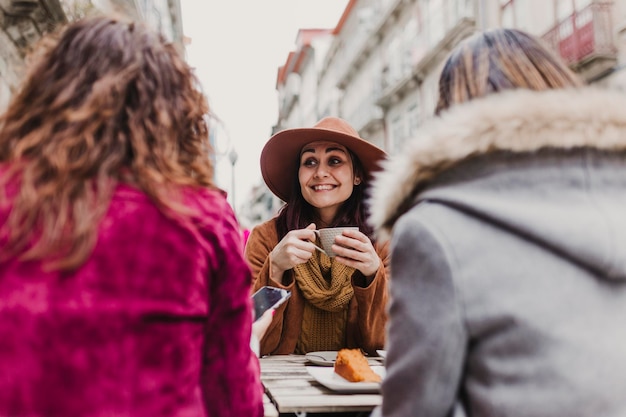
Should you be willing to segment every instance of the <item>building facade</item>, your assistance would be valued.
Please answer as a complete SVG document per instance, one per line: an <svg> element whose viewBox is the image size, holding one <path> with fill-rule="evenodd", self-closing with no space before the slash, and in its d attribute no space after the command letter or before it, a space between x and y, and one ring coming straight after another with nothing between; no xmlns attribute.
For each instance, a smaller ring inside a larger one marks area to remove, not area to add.
<svg viewBox="0 0 626 417"><path fill-rule="evenodd" d="M311 65L310 72L316 74L317 89L304 89L301 84L288 85L288 81L295 70L287 67L281 68L277 90L280 97L288 88L290 95L307 106L288 106L289 101L279 100L279 119L273 130L311 125L311 121L329 115L345 118L359 131L360 135L391 153L399 152L420 125L433 115L438 93L438 77L447 54L462 40L476 31L499 27L519 28L541 38L589 83L626 91L626 0L350 0L332 34L332 38L322 57L322 51L307 51L316 58L301 65ZM298 67L299 74L308 70ZM265 218L275 213L267 212ZM302 53L298 48L293 54Z"/></svg>
<svg viewBox="0 0 626 417"><path fill-rule="evenodd" d="M626 1L562 0L355 0L350 1L339 24L324 67L320 73L320 84L333 85L339 89L336 115L347 119L363 136L391 153L399 152L421 123L432 116L437 98L437 84L441 67L449 51L462 40L478 30L500 27L520 28L541 38L564 58L569 65L587 81L612 88L624 89L626 54ZM333 64L342 68L332 80L324 80Z"/></svg>
<svg viewBox="0 0 626 417"><path fill-rule="evenodd" d="M0 0L0 110L5 107L18 86L26 70L28 54L43 36L69 22L90 14L115 12L126 15L135 20L145 21L177 45L180 51L184 53L180 0Z"/></svg>

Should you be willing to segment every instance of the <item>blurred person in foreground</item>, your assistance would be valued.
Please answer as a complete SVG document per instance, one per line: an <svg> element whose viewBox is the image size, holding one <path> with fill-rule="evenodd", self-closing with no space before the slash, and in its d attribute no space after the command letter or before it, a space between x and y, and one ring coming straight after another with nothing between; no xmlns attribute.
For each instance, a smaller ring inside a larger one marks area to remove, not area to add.
<svg viewBox="0 0 626 417"><path fill-rule="evenodd" d="M310 128L297 128L280 131L270 138L263 149L260 160L262 175L269 189L285 202L278 215L253 229L246 244L246 256L254 272L254 291L265 285L291 290L292 295L288 301L277 309L274 319L261 343L261 354L303 354L314 351L334 351L345 347L360 348L372 354L384 347L384 327L386 320L388 245L377 244L371 237L372 228L366 223L365 198L372 173L379 168L378 164L386 155L381 149L359 137L358 133L344 120L336 117L325 117ZM339 256L329 257L315 249L315 229L357 225L360 230L349 230L336 237L333 249Z"/></svg>
<svg viewBox="0 0 626 417"><path fill-rule="evenodd" d="M435 117L416 134L414 142L390 161L374 184L371 222L380 234L392 233L390 316L382 408L374 413L385 417L416 416L465 416L584 417L626 415L626 220L626 95L582 86L574 74L536 39L518 30L498 29L477 34L461 43L449 56L440 78L440 94Z"/></svg>
<svg viewBox="0 0 626 417"><path fill-rule="evenodd" d="M0 416L126 416L262 416L263 410L258 360L249 348L252 316L250 295L251 275L241 249L242 243L236 220L222 192L214 186L206 119L209 109L194 74L173 46L141 24L100 17L76 22L65 29L56 44L43 54L0 121Z"/></svg>

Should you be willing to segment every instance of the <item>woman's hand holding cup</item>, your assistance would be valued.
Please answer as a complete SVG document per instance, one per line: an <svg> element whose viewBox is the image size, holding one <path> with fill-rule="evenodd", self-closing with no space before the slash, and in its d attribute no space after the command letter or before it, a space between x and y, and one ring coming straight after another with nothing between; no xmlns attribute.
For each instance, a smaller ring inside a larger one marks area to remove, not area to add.
<svg viewBox="0 0 626 417"><path fill-rule="evenodd" d="M290 231L277 245L270 254L271 263L270 268L270 278L281 283L284 272L299 264L305 263L309 260L316 249L315 241L316 235L320 237L322 247L327 255L331 257L337 257L338 262L357 269L366 277L371 277L376 273L380 265L380 260L369 238L356 227L345 227L327 228L316 230L316 225L312 223L304 229Z"/></svg>
<svg viewBox="0 0 626 417"><path fill-rule="evenodd" d="M337 261L341 263L359 270L365 277L371 277L377 272L380 266L380 259L370 239L356 228L343 228L342 234L337 234L332 245L332 250L336 255Z"/></svg>
<svg viewBox="0 0 626 417"><path fill-rule="evenodd" d="M297 265L305 263L309 260L316 249L314 243L316 236L315 232L316 226L312 223L304 229L294 230L287 233L284 238L280 241L272 251L270 255L270 277L277 282L281 282L283 273Z"/></svg>

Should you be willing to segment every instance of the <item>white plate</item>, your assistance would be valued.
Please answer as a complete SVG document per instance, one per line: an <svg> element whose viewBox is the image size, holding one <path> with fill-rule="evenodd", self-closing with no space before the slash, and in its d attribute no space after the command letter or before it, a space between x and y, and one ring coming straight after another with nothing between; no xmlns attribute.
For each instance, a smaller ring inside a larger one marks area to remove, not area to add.
<svg viewBox="0 0 626 417"><path fill-rule="evenodd" d="M334 368L327 367L305 366L310 375L314 378L321 384L334 391L344 393L376 393L380 391L381 383L371 382L351 382L340 376L334 372ZM385 374L385 370L383 366L371 366L372 370L384 378Z"/></svg>
<svg viewBox="0 0 626 417"><path fill-rule="evenodd" d="M380 357L385 358L386 358L387 354L386 350L376 350L376 352Z"/></svg>
<svg viewBox="0 0 626 417"><path fill-rule="evenodd" d="M337 351L318 351L316 352L310 352L305 355L306 359L314 364L322 366L334 366L337 354Z"/></svg>

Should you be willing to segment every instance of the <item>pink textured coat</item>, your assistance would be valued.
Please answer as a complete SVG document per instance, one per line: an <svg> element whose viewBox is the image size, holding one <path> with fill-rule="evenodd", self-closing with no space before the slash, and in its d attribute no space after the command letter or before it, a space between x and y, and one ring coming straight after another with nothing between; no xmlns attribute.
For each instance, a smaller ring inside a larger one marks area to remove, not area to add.
<svg viewBox="0 0 626 417"><path fill-rule="evenodd" d="M113 417L262 416L263 410L258 361L249 348L252 315L250 297L251 274L241 252L242 243L236 220L223 195L216 191L204 191L189 198L188 205L200 211L199 232L193 232L163 215L147 197L135 189L123 185L118 187L108 212L100 227L97 245L92 255L82 267L73 273L43 273L39 263L0 262L0 415L28 417ZM5 223L7 212L0 209L0 223Z"/></svg>

